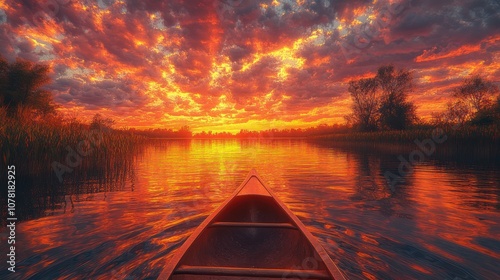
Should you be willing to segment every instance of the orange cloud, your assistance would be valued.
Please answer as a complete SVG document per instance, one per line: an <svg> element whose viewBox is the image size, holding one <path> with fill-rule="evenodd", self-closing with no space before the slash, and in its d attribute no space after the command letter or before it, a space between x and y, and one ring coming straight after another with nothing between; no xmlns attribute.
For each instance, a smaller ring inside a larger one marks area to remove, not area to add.
<svg viewBox="0 0 500 280"><path fill-rule="evenodd" d="M464 45L449 51L445 50L440 52L435 46L430 50L424 50L423 54L415 58L415 62L420 62L431 61L440 59L451 58L464 55L470 54L481 50L481 45Z"/></svg>
<svg viewBox="0 0 500 280"><path fill-rule="evenodd" d="M379 66L391 63L414 71L417 89L411 96L421 116L427 118L435 111L443 109L450 96L450 90L469 74L478 72L495 81L500 75L500 38L496 33L494 15L490 15L492 2L478 9L484 10L480 17L468 14L457 15L463 8L449 4L437 9L429 2L391 16L388 25L376 31L372 25L367 46L356 46L352 41L363 32L362 25L373 23L387 5L387 1L358 0L352 1L302 1L286 3L279 1L218 2L214 0L192 1L119 1L88 5L74 0L60 6L58 11L36 24L31 20L44 3L32 0L22 1L7 0L0 4L6 15L6 22L0 22L0 54L12 62L16 57L51 64L53 83L50 88L61 107L60 111L88 121L98 111L116 119L119 126L176 128L187 124L197 131L212 130L266 129L273 127L304 127L327 123L342 123L350 108L347 81L373 75Z"/></svg>

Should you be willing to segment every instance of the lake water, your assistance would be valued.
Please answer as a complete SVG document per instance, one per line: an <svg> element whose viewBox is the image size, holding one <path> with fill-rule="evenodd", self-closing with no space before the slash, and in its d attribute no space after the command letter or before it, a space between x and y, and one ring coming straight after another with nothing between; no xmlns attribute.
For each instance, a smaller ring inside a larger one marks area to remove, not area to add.
<svg viewBox="0 0 500 280"><path fill-rule="evenodd" d="M384 176L385 171L397 172L399 162L398 155L407 156L409 150L340 147L297 140L199 140L184 141L163 140L148 144L109 179L83 178L66 186L67 192L40 197L34 191L21 194L30 197L24 205L25 218L16 228L17 273L9 273L4 260L1 265L0 279L155 279L174 252L193 231L242 181L251 169L255 168L276 194L319 240L346 276L351 279L500 279L500 173L497 158L442 156L438 154L415 166L402 183L390 189ZM1 251L5 259L7 232L2 228ZM33 179L31 188L36 189L37 181Z"/></svg>

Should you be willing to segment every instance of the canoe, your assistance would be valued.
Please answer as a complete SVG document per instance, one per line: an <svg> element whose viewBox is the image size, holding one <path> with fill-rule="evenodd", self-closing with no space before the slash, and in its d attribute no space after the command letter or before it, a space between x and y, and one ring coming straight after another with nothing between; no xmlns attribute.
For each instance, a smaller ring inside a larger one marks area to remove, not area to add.
<svg viewBox="0 0 500 280"><path fill-rule="evenodd" d="M247 177L231 196L200 224L191 235L175 253L161 273L158 279L180 280L197 279L246 280L255 279L345 279L343 275L320 244L297 217L277 198L256 172L252 170Z"/></svg>

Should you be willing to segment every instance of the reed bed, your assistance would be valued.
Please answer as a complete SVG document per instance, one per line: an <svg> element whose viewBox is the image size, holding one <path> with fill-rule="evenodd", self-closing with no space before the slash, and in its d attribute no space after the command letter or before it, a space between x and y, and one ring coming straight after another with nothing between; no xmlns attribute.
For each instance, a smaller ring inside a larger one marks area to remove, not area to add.
<svg viewBox="0 0 500 280"><path fill-rule="evenodd" d="M381 143L397 143L402 144L407 143L412 144L416 139L421 140L431 138L435 129L427 128L429 129L415 129L399 131L356 132L339 134L332 134L315 137L311 139L326 140L334 142L358 142ZM463 126L455 129L451 127L445 127L439 128L447 138L446 142L458 144L498 143L500 140L500 130L498 126L487 126L483 127L479 126Z"/></svg>
<svg viewBox="0 0 500 280"><path fill-rule="evenodd" d="M87 173L101 173L119 163L123 157L133 152L145 138L129 132L104 128L91 129L88 125L55 117L51 118L36 119L28 113L18 114L17 118L7 118L4 112L0 112L0 150L1 160L4 166L11 165L16 165L16 169L27 177L50 176L51 181L56 182L55 173L53 169L53 163L58 162L66 166L67 157L71 150L76 151L83 140L86 153L80 156L82 160L75 166L70 167L75 170L69 177L75 177ZM90 139L100 139L94 142ZM88 136L93 134L93 138Z"/></svg>

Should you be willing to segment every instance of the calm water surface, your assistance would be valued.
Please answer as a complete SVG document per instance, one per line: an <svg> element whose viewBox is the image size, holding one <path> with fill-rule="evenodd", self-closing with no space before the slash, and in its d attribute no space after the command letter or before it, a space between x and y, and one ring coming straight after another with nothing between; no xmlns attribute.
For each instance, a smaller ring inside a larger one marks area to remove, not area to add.
<svg viewBox="0 0 500 280"><path fill-rule="evenodd" d="M398 168L397 153L378 152L369 148L361 149L329 147L297 140L264 141L214 140L160 141L148 145L137 155L129 168L114 180L114 187L108 188L94 179L80 182L86 191L73 192L50 198L52 207L32 206L42 214L17 224L17 273L6 272L5 260L1 265L0 279L155 279L167 261L198 224L208 215L241 183L250 169L255 168L277 195L304 223L319 240L342 271L351 279L500 279L500 175L497 164L466 163L443 159L433 159L416 166L413 173L407 175L404 182L392 191L387 185L383 173ZM6 251L6 231L2 229L2 252Z"/></svg>

